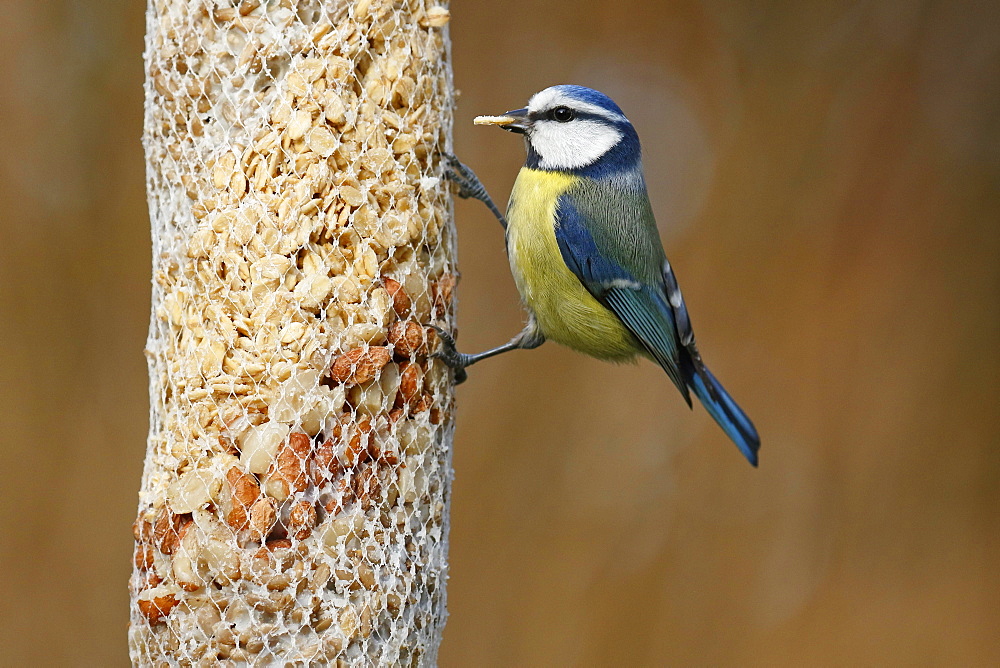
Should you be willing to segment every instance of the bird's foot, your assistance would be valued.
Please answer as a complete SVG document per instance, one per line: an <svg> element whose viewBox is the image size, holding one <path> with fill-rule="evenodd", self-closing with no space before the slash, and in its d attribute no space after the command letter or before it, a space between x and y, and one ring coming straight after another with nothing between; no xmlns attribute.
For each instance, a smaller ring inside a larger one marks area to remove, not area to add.
<svg viewBox="0 0 1000 668"><path fill-rule="evenodd" d="M436 325L428 325L433 328L437 333L441 343L440 347L435 352L431 354L431 357L439 359L452 369L455 374L455 384L460 384L467 380L467 376L466 367L474 361L472 355L460 353L456 348L455 340L452 334L441 328Z"/></svg>
<svg viewBox="0 0 1000 668"><path fill-rule="evenodd" d="M457 193L458 197L475 199L484 203L503 227L507 228L507 222L505 217L490 197L485 187L476 175L473 170L459 161L453 154L446 153L442 155L445 165L445 177L457 185Z"/></svg>
<svg viewBox="0 0 1000 668"><path fill-rule="evenodd" d="M443 155L445 166L445 177L458 186L457 193L459 197L466 198L482 199L486 194L485 188L474 172L467 166L458 160L456 156L447 153Z"/></svg>

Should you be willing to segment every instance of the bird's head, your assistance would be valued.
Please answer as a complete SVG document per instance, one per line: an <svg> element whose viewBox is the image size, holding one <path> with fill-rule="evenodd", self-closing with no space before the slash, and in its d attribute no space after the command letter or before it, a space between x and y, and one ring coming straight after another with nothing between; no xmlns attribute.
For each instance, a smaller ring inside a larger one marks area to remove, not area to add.
<svg viewBox="0 0 1000 668"><path fill-rule="evenodd" d="M581 172L605 172L635 168L640 156L639 141L634 129L617 104L607 96L593 89L574 85L557 85L545 89L532 96L527 107L508 112L501 116L480 116L475 119L476 124L497 125L507 130L525 135L528 152L527 166L548 171Z"/></svg>

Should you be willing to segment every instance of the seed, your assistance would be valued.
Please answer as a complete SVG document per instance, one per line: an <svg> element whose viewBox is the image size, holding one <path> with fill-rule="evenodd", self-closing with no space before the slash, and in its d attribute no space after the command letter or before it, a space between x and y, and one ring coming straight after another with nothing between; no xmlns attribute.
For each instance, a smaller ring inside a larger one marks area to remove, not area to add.
<svg viewBox="0 0 1000 668"><path fill-rule="evenodd" d="M405 357L412 357L416 355L426 355L428 351L428 344L430 336L428 330L412 320L395 322L390 325L388 331L388 341L395 349L396 354Z"/></svg>
<svg viewBox="0 0 1000 668"><path fill-rule="evenodd" d="M448 9L440 6L433 6L427 10L426 15L419 20L419 24L423 27L430 27L437 28L442 27L447 24L450 18L450 13Z"/></svg>
<svg viewBox="0 0 1000 668"><path fill-rule="evenodd" d="M310 91L309 82L301 71L292 71L286 79L289 92L296 96L306 96Z"/></svg>
<svg viewBox="0 0 1000 668"><path fill-rule="evenodd" d="M323 99L323 105L325 118L332 124L336 126L342 125L346 120L346 107L343 101L336 91L330 90L325 95Z"/></svg>
<svg viewBox="0 0 1000 668"><path fill-rule="evenodd" d="M301 338L305 330L305 325L300 322L293 322L285 326L282 330L280 336L281 343L288 344Z"/></svg>
<svg viewBox="0 0 1000 668"><path fill-rule="evenodd" d="M317 517L315 506L311 503L307 501L299 501L293 505L289 515L289 523L288 527L290 534L298 540L302 540L310 536L315 525Z"/></svg>
<svg viewBox="0 0 1000 668"><path fill-rule="evenodd" d="M409 313L411 306L411 302L409 297L399 282L391 278L386 277L383 281L386 290L392 298L394 311L400 317L406 317Z"/></svg>
<svg viewBox="0 0 1000 668"><path fill-rule="evenodd" d="M371 0L357 0L354 7L354 16L358 21L363 20L368 17L369 10L371 4Z"/></svg>
<svg viewBox="0 0 1000 668"><path fill-rule="evenodd" d="M306 144L312 150L324 158L328 157L332 155L337 145L336 139L332 132L323 126L311 128L306 137Z"/></svg>
<svg viewBox="0 0 1000 668"><path fill-rule="evenodd" d="M222 478L217 472L205 469L196 469L184 473L167 488L167 500L172 510L178 514L189 513L205 505L217 497L222 484Z"/></svg>
<svg viewBox="0 0 1000 668"><path fill-rule="evenodd" d="M301 139L312 124L311 114L307 111L299 110L295 111L286 129L286 135L289 139L294 140Z"/></svg>
<svg viewBox="0 0 1000 668"><path fill-rule="evenodd" d="M416 404L423 390L424 382L424 374L420 365L413 362L404 362L400 364L401 371L399 385L399 393L404 403L412 405Z"/></svg>
<svg viewBox="0 0 1000 668"><path fill-rule="evenodd" d="M253 473L262 474L267 471L282 441L288 436L289 426L276 422L267 422L259 426L249 428L239 441L241 449L241 466Z"/></svg>
<svg viewBox="0 0 1000 668"><path fill-rule="evenodd" d="M356 187L346 185L340 187L340 198L351 207L357 207L366 201L366 199L362 192Z"/></svg>
<svg viewBox="0 0 1000 668"><path fill-rule="evenodd" d="M273 499L262 495L252 506L250 512L250 520L249 524L252 535L259 541L265 537L273 526L277 516L277 502Z"/></svg>
<svg viewBox="0 0 1000 668"><path fill-rule="evenodd" d="M331 368L331 376L335 381L349 385L365 383L373 379L392 358L392 354L389 348L362 346L354 349L337 357Z"/></svg>

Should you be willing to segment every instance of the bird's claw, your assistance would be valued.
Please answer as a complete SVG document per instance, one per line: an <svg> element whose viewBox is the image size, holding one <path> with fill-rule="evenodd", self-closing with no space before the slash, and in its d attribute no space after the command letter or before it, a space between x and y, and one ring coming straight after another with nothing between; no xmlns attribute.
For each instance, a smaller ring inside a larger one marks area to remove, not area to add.
<svg viewBox="0 0 1000 668"><path fill-rule="evenodd" d="M472 170L461 162L452 154L447 153L443 155L446 166L445 173L446 178L454 183L458 186L457 195L465 199L471 198L480 199L483 192L483 186Z"/></svg>
<svg viewBox="0 0 1000 668"><path fill-rule="evenodd" d="M457 195L462 198L479 200L485 204L494 216L506 230L507 222L505 217L490 197L485 187L473 171L457 159L453 154L443 153L443 158L445 165L445 177L457 185Z"/></svg>
<svg viewBox="0 0 1000 668"><path fill-rule="evenodd" d="M436 351L431 354L431 357L439 359L454 371L455 375L455 384L460 384L467 380L467 373L465 369L468 365L470 360L470 356L457 351L455 340L451 333L433 324L428 325L435 330L441 342L440 346Z"/></svg>

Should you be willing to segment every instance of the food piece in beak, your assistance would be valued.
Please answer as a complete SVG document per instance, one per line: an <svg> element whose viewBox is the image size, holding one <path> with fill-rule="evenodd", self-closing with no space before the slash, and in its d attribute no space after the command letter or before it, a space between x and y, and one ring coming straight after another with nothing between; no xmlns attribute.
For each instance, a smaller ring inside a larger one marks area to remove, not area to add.
<svg viewBox="0 0 1000 668"><path fill-rule="evenodd" d="M474 123L478 125L495 125L509 131L524 134L530 126L530 121L528 117L528 110L524 108L519 110L510 111L503 115L499 116L479 116L474 119Z"/></svg>

